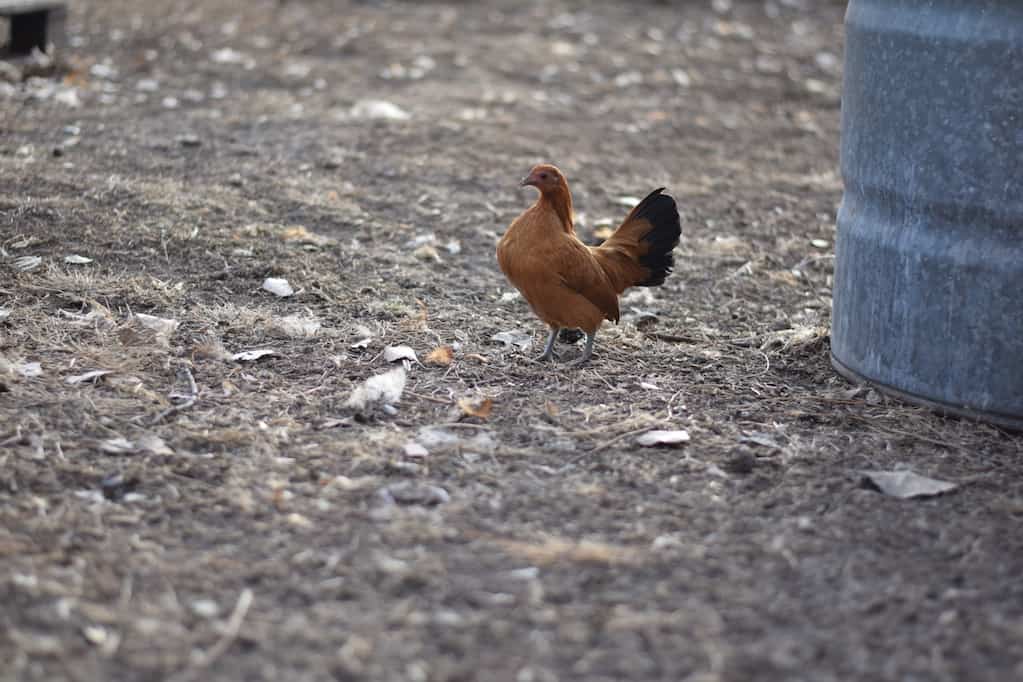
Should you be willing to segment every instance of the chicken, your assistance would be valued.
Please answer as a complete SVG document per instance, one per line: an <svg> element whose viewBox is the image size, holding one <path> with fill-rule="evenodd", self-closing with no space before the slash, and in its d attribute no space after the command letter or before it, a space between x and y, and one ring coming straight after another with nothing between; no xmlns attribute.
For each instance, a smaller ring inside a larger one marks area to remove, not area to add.
<svg viewBox="0 0 1023 682"><path fill-rule="evenodd" d="M636 206L611 236L601 246L589 247L579 240L574 230L572 198L564 175L554 165L542 164L534 167L521 184L535 187L541 192L536 202L512 223L497 246L497 260L507 279L519 290L534 312L551 330L541 360L552 360L557 334L563 328L577 328L586 334L585 350L575 366L585 364L591 357L596 333L605 319L618 323L620 315L618 297L625 289L635 286L656 286L662 284L673 267L673 251L682 234L676 202L660 188L652 192Z"/></svg>

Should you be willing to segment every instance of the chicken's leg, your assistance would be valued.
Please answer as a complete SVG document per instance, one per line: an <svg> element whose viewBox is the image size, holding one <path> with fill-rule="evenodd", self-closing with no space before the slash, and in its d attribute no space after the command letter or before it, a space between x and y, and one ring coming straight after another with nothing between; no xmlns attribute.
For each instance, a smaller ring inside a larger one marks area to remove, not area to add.
<svg viewBox="0 0 1023 682"><path fill-rule="evenodd" d="M591 359L596 332L591 333L586 333L586 342L583 354L580 359L574 362L569 366L574 367L579 367L587 363Z"/></svg>
<svg viewBox="0 0 1023 682"><path fill-rule="evenodd" d="M545 361L554 359L554 347L560 328L552 326L549 335L545 348L541 356L539 356L538 360Z"/></svg>

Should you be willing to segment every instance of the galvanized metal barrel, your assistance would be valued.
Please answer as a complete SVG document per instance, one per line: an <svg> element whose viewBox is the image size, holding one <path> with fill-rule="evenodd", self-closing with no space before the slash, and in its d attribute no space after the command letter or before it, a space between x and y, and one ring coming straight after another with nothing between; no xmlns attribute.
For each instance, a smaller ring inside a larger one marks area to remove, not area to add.
<svg viewBox="0 0 1023 682"><path fill-rule="evenodd" d="M850 0L847 11L842 116L841 164L845 190L838 216L831 348L833 367L848 378L867 381L890 393L950 413L979 418L1013 428L1023 428L1023 0Z"/></svg>

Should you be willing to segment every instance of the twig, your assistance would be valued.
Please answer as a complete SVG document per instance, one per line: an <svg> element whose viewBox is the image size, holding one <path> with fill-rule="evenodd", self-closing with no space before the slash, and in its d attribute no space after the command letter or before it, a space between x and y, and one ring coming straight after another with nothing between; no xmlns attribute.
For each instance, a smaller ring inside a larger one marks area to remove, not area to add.
<svg viewBox="0 0 1023 682"><path fill-rule="evenodd" d="M176 413L187 409L193 406L197 400L199 391L194 378L190 371L186 366L181 369L188 380L190 393L186 397L185 401L176 405L171 406L154 417L151 424L156 425L169 416Z"/></svg>
<svg viewBox="0 0 1023 682"><path fill-rule="evenodd" d="M689 336L658 332L643 332L644 336L658 340L674 343L687 343L698 344L707 343L709 339L703 339Z"/></svg>
<svg viewBox="0 0 1023 682"><path fill-rule="evenodd" d="M792 268L789 270L797 270L802 271L803 267L811 263L815 263L822 260L833 260L836 256L833 254L822 254L824 255L810 256L803 259Z"/></svg>
<svg viewBox="0 0 1023 682"><path fill-rule="evenodd" d="M244 619L253 601L253 591L247 587L241 593L234 609L226 625L226 629L219 641L215 644L194 663L194 667L199 668L207 667L227 651L239 634Z"/></svg>
<svg viewBox="0 0 1023 682"><path fill-rule="evenodd" d="M923 435L882 426L876 424L870 419L857 415L849 414L848 416L853 419L862 422L870 428L882 434L895 437L901 437L914 439L937 446L949 449L955 451L966 451L966 449L951 442L928 437Z"/></svg>
<svg viewBox="0 0 1023 682"><path fill-rule="evenodd" d="M629 437L639 435L650 430L654 426L648 425L641 428L623 433L595 447L588 452L590 453L594 453L605 449Z"/></svg>
<svg viewBox="0 0 1023 682"><path fill-rule="evenodd" d="M19 443L23 440L23 436L21 430L21 425L16 426L15 434L1 441L0 442L0 447L4 447L15 444Z"/></svg>
<svg viewBox="0 0 1023 682"><path fill-rule="evenodd" d="M413 397L441 404L449 405L453 405L455 403L448 399L439 398L432 396L417 393L410 391L405 391L405 395L409 395Z"/></svg>

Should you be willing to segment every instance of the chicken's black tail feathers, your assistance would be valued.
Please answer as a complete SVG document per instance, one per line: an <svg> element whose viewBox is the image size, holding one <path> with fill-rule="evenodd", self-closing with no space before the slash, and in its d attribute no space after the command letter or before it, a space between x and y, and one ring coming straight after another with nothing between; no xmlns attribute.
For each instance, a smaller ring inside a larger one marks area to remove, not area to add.
<svg viewBox="0 0 1023 682"><path fill-rule="evenodd" d="M681 231L680 217L674 197L662 193L665 188L658 188L645 197L632 211L629 219L645 219L652 227L640 240L648 245L647 251L639 259L640 264L649 269L650 273L649 277L637 285L646 287L662 285L673 266L673 251L680 241Z"/></svg>

